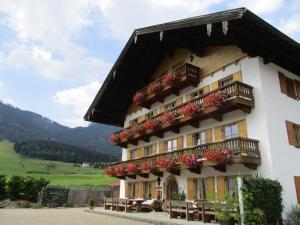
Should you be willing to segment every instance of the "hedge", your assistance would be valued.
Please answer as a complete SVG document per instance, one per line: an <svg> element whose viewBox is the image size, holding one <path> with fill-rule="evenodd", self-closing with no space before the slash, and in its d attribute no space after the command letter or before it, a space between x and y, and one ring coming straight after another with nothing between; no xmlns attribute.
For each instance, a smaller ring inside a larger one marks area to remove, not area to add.
<svg viewBox="0 0 300 225"><path fill-rule="evenodd" d="M42 189L41 204L42 206L51 207L63 207L67 206L69 190L69 187L48 185Z"/></svg>
<svg viewBox="0 0 300 225"><path fill-rule="evenodd" d="M282 225L282 213L283 209L282 200L282 186L278 181L264 178L256 176L258 177L250 177L244 178L244 182L242 188L243 197L245 212L245 224L250 225Z"/></svg>

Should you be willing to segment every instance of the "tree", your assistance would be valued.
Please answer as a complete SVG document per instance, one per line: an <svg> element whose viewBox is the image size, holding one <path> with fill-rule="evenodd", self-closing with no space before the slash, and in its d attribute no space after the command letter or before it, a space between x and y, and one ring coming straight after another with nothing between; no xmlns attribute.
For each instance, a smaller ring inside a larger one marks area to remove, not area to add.
<svg viewBox="0 0 300 225"><path fill-rule="evenodd" d="M45 167L46 173L49 174L51 170L55 170L56 168L56 164L51 162L51 163L46 164Z"/></svg>
<svg viewBox="0 0 300 225"><path fill-rule="evenodd" d="M0 200L4 199L6 196L6 175L0 175Z"/></svg>
<svg viewBox="0 0 300 225"><path fill-rule="evenodd" d="M22 199L22 193L24 186L24 178L20 176L12 176L7 183L7 193L10 199L13 200Z"/></svg>

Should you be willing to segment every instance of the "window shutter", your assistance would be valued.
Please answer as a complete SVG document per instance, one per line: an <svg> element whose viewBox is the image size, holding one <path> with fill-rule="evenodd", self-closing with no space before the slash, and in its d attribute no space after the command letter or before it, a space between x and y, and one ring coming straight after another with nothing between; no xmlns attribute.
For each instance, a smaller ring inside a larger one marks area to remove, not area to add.
<svg viewBox="0 0 300 225"><path fill-rule="evenodd" d="M179 137L177 139L177 149L182 149L183 147L183 136Z"/></svg>
<svg viewBox="0 0 300 225"><path fill-rule="evenodd" d="M157 154L157 144L156 143L151 145L153 146L151 147L152 149L151 155Z"/></svg>
<svg viewBox="0 0 300 225"><path fill-rule="evenodd" d="M295 176L294 178L296 193L297 199L297 203L300 204L300 176Z"/></svg>
<svg viewBox="0 0 300 225"><path fill-rule="evenodd" d="M242 137L247 138L247 132L246 121L244 120L242 120L238 122L238 131L239 137Z"/></svg>
<svg viewBox="0 0 300 225"><path fill-rule="evenodd" d="M215 141L223 141L224 139L224 127L222 126L220 127L218 127L214 128Z"/></svg>
<svg viewBox="0 0 300 225"><path fill-rule="evenodd" d="M127 160L130 160L131 158L131 151L129 150L127 150Z"/></svg>
<svg viewBox="0 0 300 225"><path fill-rule="evenodd" d="M219 87L219 83L217 80L215 83L214 81L211 85L211 89L214 90L218 89Z"/></svg>
<svg viewBox="0 0 300 225"><path fill-rule="evenodd" d="M279 72L278 71L280 85L281 91L282 93L287 94L288 92L287 81L286 77L283 73Z"/></svg>
<svg viewBox="0 0 300 225"><path fill-rule="evenodd" d="M208 197L210 193L211 194L215 193L215 178L213 177L209 177L205 179L207 180L207 189Z"/></svg>
<svg viewBox="0 0 300 225"><path fill-rule="evenodd" d="M161 113L165 112L165 106L160 106L159 109L159 113Z"/></svg>
<svg viewBox="0 0 300 225"><path fill-rule="evenodd" d="M163 141L164 142L160 142L159 145L159 153L164 153L165 151L165 142Z"/></svg>
<svg viewBox="0 0 300 225"><path fill-rule="evenodd" d="M237 71L239 72L233 73L233 79L234 81L238 81L242 82L242 80L241 71Z"/></svg>
<svg viewBox="0 0 300 225"><path fill-rule="evenodd" d="M137 198L139 197L139 182L135 182L134 184L135 186L135 190L134 197Z"/></svg>
<svg viewBox="0 0 300 225"><path fill-rule="evenodd" d="M206 94L210 92L210 85L207 85L202 88L203 90L203 94Z"/></svg>
<svg viewBox="0 0 300 225"><path fill-rule="evenodd" d="M125 198L128 198L128 184L129 186L128 182L125 182Z"/></svg>
<svg viewBox="0 0 300 225"><path fill-rule="evenodd" d="M297 95L297 99L300 100L300 82L296 80L293 82L295 82L295 86Z"/></svg>
<svg viewBox="0 0 300 225"><path fill-rule="evenodd" d="M223 176L221 176L217 178L217 192L218 200L223 201L225 200L226 187L225 182L225 177Z"/></svg>
<svg viewBox="0 0 300 225"><path fill-rule="evenodd" d="M288 137L288 140L290 145L294 145L294 146L298 145L296 133L295 128L293 123L289 121L286 121L286 125Z"/></svg>
<svg viewBox="0 0 300 225"><path fill-rule="evenodd" d="M144 190L145 188L145 184L146 186L145 182L138 182L139 184L139 195L138 193L139 198L144 198L145 194Z"/></svg>
<svg viewBox="0 0 300 225"><path fill-rule="evenodd" d="M193 98L192 95L193 94L189 94L187 95L186 96L186 102L191 100Z"/></svg>
<svg viewBox="0 0 300 225"><path fill-rule="evenodd" d="M205 132L206 138L206 143L211 143L212 141L212 128L208 128L208 130L207 128Z"/></svg>
<svg viewBox="0 0 300 225"><path fill-rule="evenodd" d="M178 106L182 104L183 102L183 100L184 99L180 98L176 100L175 105Z"/></svg>
<svg viewBox="0 0 300 225"><path fill-rule="evenodd" d="M190 200L195 200L196 190L194 187L194 184L196 179L194 178L188 178L187 181L187 199Z"/></svg>
<svg viewBox="0 0 300 225"><path fill-rule="evenodd" d="M193 134L188 134L187 137L187 147L192 147L193 145Z"/></svg>
<svg viewBox="0 0 300 225"><path fill-rule="evenodd" d="M156 197L156 181L151 181L151 199L156 199L157 195Z"/></svg>
<svg viewBox="0 0 300 225"><path fill-rule="evenodd" d="M138 123L145 121L145 115L141 115L143 116L139 116L138 119Z"/></svg>

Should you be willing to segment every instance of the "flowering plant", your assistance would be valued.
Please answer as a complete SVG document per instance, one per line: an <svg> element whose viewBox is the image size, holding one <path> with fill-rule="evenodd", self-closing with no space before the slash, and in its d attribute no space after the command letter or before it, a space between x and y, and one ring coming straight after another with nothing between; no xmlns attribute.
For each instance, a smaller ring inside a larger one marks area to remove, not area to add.
<svg viewBox="0 0 300 225"><path fill-rule="evenodd" d="M177 78L175 74L173 73L169 73L163 78L162 82L163 84L163 86L167 86L173 84L176 80Z"/></svg>
<svg viewBox="0 0 300 225"><path fill-rule="evenodd" d="M144 128L147 129L155 129L159 128L160 124L161 126L161 121L156 119L154 121L154 119L152 120L147 120L144 124Z"/></svg>
<svg viewBox="0 0 300 225"><path fill-rule="evenodd" d="M156 163L153 162L149 162L145 161L141 163L140 168L142 170L147 170L151 171L155 169L156 167Z"/></svg>
<svg viewBox="0 0 300 225"><path fill-rule="evenodd" d="M218 92L213 93L206 96L204 100L205 104L206 107L210 107L215 106L217 107L222 105L225 101L226 103L227 98L227 94L226 93L222 91L218 91Z"/></svg>
<svg viewBox="0 0 300 225"><path fill-rule="evenodd" d="M112 134L109 139L110 141L111 142L115 144L116 143L120 142L120 136L117 134Z"/></svg>
<svg viewBox="0 0 300 225"><path fill-rule="evenodd" d="M162 208L163 202L159 199L155 199L151 205L151 207L154 211L158 212L162 212Z"/></svg>
<svg viewBox="0 0 300 225"><path fill-rule="evenodd" d="M143 134L145 131L145 127L144 127L140 125L138 125L134 126L131 130L131 132L134 134Z"/></svg>
<svg viewBox="0 0 300 225"><path fill-rule="evenodd" d="M105 169L104 167L104 173L109 176L112 176L114 173L114 169L110 167L106 167Z"/></svg>
<svg viewBox="0 0 300 225"><path fill-rule="evenodd" d="M197 113L202 111L202 105L199 103L189 103L187 104L181 108L179 110L180 114L184 116L191 116Z"/></svg>
<svg viewBox="0 0 300 225"><path fill-rule="evenodd" d="M204 157L209 161L221 163L229 159L230 159L231 155L229 150L227 149L218 148L218 149L209 150L205 150L204 153Z"/></svg>
<svg viewBox="0 0 300 225"><path fill-rule="evenodd" d="M200 157L196 156L194 154L192 155L183 155L180 159L181 162L186 166L192 167L196 167L199 166L200 163L199 158Z"/></svg>
<svg viewBox="0 0 300 225"><path fill-rule="evenodd" d="M144 101L146 97L145 93L141 92L136 92L133 97L133 101L135 105L139 105L140 104Z"/></svg>
<svg viewBox="0 0 300 225"><path fill-rule="evenodd" d="M166 112L160 117L160 121L163 123L171 122L172 121L178 116L177 113L167 112Z"/></svg>
<svg viewBox="0 0 300 225"><path fill-rule="evenodd" d="M137 168L135 164L133 163L128 163L126 166L126 171L131 174L135 174L137 172Z"/></svg>
<svg viewBox="0 0 300 225"><path fill-rule="evenodd" d="M123 140L130 136L131 134L132 133L128 130L124 130L120 132L119 135L120 139Z"/></svg>
<svg viewBox="0 0 300 225"><path fill-rule="evenodd" d="M160 82L154 82L156 83L152 83L147 89L147 93L150 94L155 94L159 92L162 88L162 86Z"/></svg>
<svg viewBox="0 0 300 225"><path fill-rule="evenodd" d="M123 166L118 165L116 166L115 166L114 170L115 174L119 175L120 176L124 175L124 173L125 171Z"/></svg>
<svg viewBox="0 0 300 225"><path fill-rule="evenodd" d="M176 160L174 159L167 159L161 158L163 159L158 159L156 162L158 166L160 169L164 169L168 170L174 168L176 165Z"/></svg>

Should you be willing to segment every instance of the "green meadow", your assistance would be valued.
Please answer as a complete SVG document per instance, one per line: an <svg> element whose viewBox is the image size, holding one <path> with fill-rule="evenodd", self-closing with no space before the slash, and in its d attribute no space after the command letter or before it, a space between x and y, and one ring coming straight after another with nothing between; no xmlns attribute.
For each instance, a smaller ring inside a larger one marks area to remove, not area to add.
<svg viewBox="0 0 300 225"><path fill-rule="evenodd" d="M19 156L13 149L13 143L5 141L0 141L0 174L3 174L9 177L13 175L29 176L38 177L43 177L49 180L51 184L58 185L96 185L94 186L103 185L108 185L114 182L118 180L110 177L104 174L102 169L88 168L73 167L73 163L66 163L54 161L41 160L25 158ZM48 175L46 172L46 164L55 164L55 168L50 171Z"/></svg>

